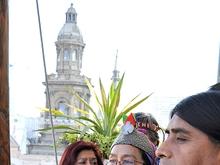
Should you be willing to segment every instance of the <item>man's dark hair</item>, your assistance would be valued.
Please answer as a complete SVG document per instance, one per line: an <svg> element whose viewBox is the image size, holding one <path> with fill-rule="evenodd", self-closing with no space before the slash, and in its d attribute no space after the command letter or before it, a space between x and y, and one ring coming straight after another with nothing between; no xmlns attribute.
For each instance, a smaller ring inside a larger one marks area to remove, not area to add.
<svg viewBox="0 0 220 165"><path fill-rule="evenodd" d="M208 90L208 91L187 97L177 104L171 112L171 118L175 115L176 115L188 123L192 126L207 134L212 141L213 142L217 144L220 144L220 92L217 90Z"/></svg>

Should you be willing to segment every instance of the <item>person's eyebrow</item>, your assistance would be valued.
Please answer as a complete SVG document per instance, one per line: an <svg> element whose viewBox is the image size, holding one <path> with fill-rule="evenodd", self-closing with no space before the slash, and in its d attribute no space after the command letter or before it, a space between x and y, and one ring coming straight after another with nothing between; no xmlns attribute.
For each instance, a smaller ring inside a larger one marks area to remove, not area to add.
<svg viewBox="0 0 220 165"><path fill-rule="evenodd" d="M123 158L132 157L133 158L137 158L133 155L129 154L126 154L121 157ZM117 154L110 154L109 157L117 157Z"/></svg>
<svg viewBox="0 0 220 165"><path fill-rule="evenodd" d="M135 159L137 158L133 155L129 154L126 154L122 156L124 158L131 157Z"/></svg>
<svg viewBox="0 0 220 165"><path fill-rule="evenodd" d="M187 130L183 128L171 128L173 129L168 130L170 129L166 129L165 132L165 133L170 134L170 132L175 133L173 134L181 133L186 134L190 134L190 131Z"/></svg>
<svg viewBox="0 0 220 165"><path fill-rule="evenodd" d="M115 154L110 154L109 157L114 157L118 155Z"/></svg>

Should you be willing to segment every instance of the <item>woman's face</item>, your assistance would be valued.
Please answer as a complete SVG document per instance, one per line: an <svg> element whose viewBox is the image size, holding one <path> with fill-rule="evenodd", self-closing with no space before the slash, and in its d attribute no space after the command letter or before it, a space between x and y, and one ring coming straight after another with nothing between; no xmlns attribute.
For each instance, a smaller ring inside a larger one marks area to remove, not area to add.
<svg viewBox="0 0 220 165"><path fill-rule="evenodd" d="M93 151L91 150L84 150L80 152L77 158L77 161L75 165L96 165L98 164L97 159Z"/></svg>

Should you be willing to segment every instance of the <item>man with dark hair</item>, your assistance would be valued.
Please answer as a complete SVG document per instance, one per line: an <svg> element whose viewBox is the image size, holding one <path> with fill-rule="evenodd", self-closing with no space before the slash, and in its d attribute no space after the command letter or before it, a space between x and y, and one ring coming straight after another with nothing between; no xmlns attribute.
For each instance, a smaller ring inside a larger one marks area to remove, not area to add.
<svg viewBox="0 0 220 165"><path fill-rule="evenodd" d="M156 152L156 156L160 158L160 165L219 165L220 163L220 92L217 90L210 90L194 95L190 96L186 98L176 105L174 109L171 112L171 118L166 131L168 135L167 139L163 142Z"/></svg>

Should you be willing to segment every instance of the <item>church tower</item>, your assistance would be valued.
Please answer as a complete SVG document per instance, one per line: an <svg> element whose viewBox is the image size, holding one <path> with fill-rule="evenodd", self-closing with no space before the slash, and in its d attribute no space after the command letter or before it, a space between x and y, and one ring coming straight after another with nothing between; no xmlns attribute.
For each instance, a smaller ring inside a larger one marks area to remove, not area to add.
<svg viewBox="0 0 220 165"><path fill-rule="evenodd" d="M85 82L85 79L91 80L83 75L81 75L82 62L83 50L85 46L83 38L77 25L77 15L72 3L70 7L66 13L65 22L58 35L57 40L55 43L57 56L56 57L56 73L47 76L48 84L44 81L43 84L48 86L49 90L49 97L46 91L46 107L49 108L49 98L50 100L51 109L56 109L62 111L66 115L72 116L76 117L81 115L80 112L75 111L74 107L82 109L85 109L84 105L75 97L73 92L77 92L87 103L90 99L90 92ZM29 154L43 154L48 155L54 154L54 148L50 146L53 144L53 139L52 134L49 130L49 132L41 132L37 140L27 145L27 149ZM73 126L75 122L73 120L69 120L65 118L57 117L53 117L53 126L62 125L69 125ZM50 117L48 112L42 112L41 115L40 128L47 128L51 126ZM59 137L64 133L59 130L55 130L55 140L57 141ZM57 150L58 154L61 155L66 146L61 144Z"/></svg>
<svg viewBox="0 0 220 165"><path fill-rule="evenodd" d="M72 3L71 6L66 13L66 21L59 33L58 36L58 40L56 41L57 57L57 68L58 78L68 80L76 78L74 77L78 75L79 75L82 67L82 60L83 50L85 46L82 36L77 25L77 14L74 8Z"/></svg>
<svg viewBox="0 0 220 165"><path fill-rule="evenodd" d="M118 49L116 53L115 64L115 68L114 66L113 74L111 80L113 81L115 88L117 86L118 82L120 79L119 74L119 70L117 70L117 63L118 53Z"/></svg>
<svg viewBox="0 0 220 165"><path fill-rule="evenodd" d="M90 92L85 82L85 76L81 74L82 62L83 50L86 44L83 42L83 38L77 25L77 14L72 3L70 7L67 11L65 18L65 22L58 35L56 43L55 41L57 55L56 62L56 74L48 75L49 96L48 97L46 93L46 107L49 108L48 102L48 98L50 96L51 108L56 109L63 111L64 114L77 116L81 114L71 109L66 105L72 105L78 108L84 109L83 105L78 99L73 96L73 91L78 93L83 99L89 102L90 98ZM54 124L60 124L67 121L55 119ZM45 121L49 122L49 118L48 113L44 114Z"/></svg>

